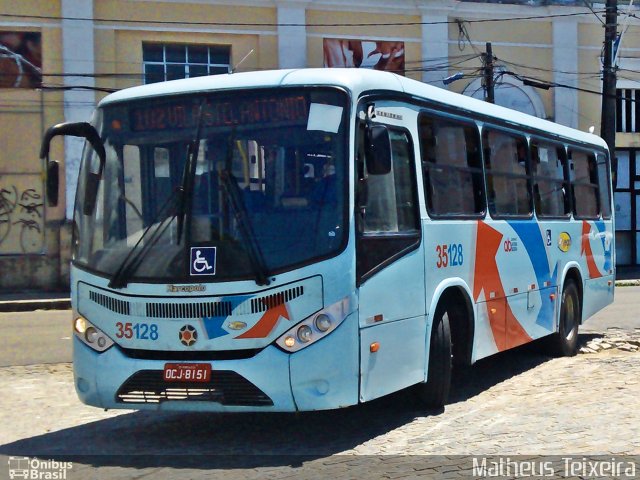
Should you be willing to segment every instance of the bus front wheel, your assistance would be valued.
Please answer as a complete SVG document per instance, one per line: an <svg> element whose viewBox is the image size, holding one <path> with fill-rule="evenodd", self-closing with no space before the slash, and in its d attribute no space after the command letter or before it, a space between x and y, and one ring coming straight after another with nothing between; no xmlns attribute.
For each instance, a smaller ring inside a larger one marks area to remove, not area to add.
<svg viewBox="0 0 640 480"><path fill-rule="evenodd" d="M581 313L579 292L575 283L572 279L568 279L565 283L562 294L561 300L559 324L558 332L552 335L550 344L552 356L572 356L576 355L578 346L578 331Z"/></svg>
<svg viewBox="0 0 640 480"><path fill-rule="evenodd" d="M426 407L436 409L443 408L447 401L451 384L452 368L452 350L451 335L448 309L443 305L439 305L435 313L431 332L427 381L418 385L418 394L422 402Z"/></svg>

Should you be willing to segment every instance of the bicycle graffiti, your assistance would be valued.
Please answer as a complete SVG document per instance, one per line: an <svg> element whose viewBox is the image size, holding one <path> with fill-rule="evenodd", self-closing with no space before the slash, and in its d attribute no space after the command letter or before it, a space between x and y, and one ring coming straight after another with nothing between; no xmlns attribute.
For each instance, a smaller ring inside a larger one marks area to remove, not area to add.
<svg viewBox="0 0 640 480"><path fill-rule="evenodd" d="M43 224L43 208L42 195L34 188L25 188L21 190L15 185L4 187L0 186L0 254L19 253L40 253L44 247Z"/></svg>

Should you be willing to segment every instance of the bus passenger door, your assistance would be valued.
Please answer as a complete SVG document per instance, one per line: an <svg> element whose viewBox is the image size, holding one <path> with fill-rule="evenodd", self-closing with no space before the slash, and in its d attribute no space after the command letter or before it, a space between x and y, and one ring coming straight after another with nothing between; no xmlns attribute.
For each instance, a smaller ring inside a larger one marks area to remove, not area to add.
<svg viewBox="0 0 640 480"><path fill-rule="evenodd" d="M358 220L357 271L359 287L359 314L361 359L360 384L360 401L367 401L419 382L424 379L426 341L424 255L421 245L420 220L414 158L411 137L408 131L390 128L391 154L391 170L383 174L364 173L364 161L360 165L360 178L358 195L360 211Z"/></svg>

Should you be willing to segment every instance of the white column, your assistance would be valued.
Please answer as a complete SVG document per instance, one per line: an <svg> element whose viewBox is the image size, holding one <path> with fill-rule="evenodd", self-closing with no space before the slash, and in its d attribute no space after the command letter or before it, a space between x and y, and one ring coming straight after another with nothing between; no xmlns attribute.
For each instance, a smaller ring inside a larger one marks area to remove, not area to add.
<svg viewBox="0 0 640 480"><path fill-rule="evenodd" d="M304 25L306 22L306 12L304 6L290 5L278 5L277 10L278 34L278 48L279 68L305 68L307 65L307 52L306 29ZM283 24L296 24L300 26L283 26Z"/></svg>
<svg viewBox="0 0 640 480"><path fill-rule="evenodd" d="M578 72L578 22L571 19L555 19L553 23L553 65L554 75L553 82L578 88L578 75L562 72ZM577 129L579 125L578 108L578 91L570 88L554 88L554 98L555 122Z"/></svg>
<svg viewBox="0 0 640 480"><path fill-rule="evenodd" d="M94 42L93 0L62 0L62 48L63 70L66 74L95 73ZM83 140L73 137L65 137L65 173L66 195L66 217L71 218L73 214L73 208L82 150ZM95 107L96 98L93 90L69 90L64 92L64 115L65 121L88 121ZM88 77L64 76L64 86L95 86L95 78ZM78 17L83 20L73 20Z"/></svg>
<svg viewBox="0 0 640 480"><path fill-rule="evenodd" d="M448 25L444 23L436 24L424 24L422 27L422 50L423 68L430 69L440 65L446 65L448 62ZM442 79L456 72L453 71L449 72L445 67L440 69L429 71L424 71L422 75L422 81L443 88ZM422 16L422 23L441 22L447 22L448 18L447 15L443 15L424 13Z"/></svg>

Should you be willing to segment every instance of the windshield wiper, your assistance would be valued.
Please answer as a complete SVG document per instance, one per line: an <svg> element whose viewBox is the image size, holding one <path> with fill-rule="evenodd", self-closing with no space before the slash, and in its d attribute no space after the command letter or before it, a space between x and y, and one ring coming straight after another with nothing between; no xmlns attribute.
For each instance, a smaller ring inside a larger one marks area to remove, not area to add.
<svg viewBox="0 0 640 480"><path fill-rule="evenodd" d="M199 106L196 130L194 137L187 150L187 156L183 172L182 185L183 195L178 207L177 241L178 245L186 222L187 232L190 232L191 220L191 206L193 187L193 183L196 171L202 128L202 123L204 108L204 101Z"/></svg>
<svg viewBox="0 0 640 480"><path fill-rule="evenodd" d="M129 279L139 266L148 252L157 242L173 219L177 216L177 232L176 245L180 244L186 216L187 232L190 228L190 213L187 208L187 204L192 196L193 180L195 174L201 134L204 103L202 103L199 108L196 131L193 139L188 146L181 186L175 189L173 193L161 208L155 217L126 257L110 281L108 287L113 288L122 288L127 285ZM152 227L161 217L163 219L140 250L136 252L137 248L150 232ZM168 206L176 201L178 199L175 212L163 217L168 210Z"/></svg>
<svg viewBox="0 0 640 480"><path fill-rule="evenodd" d="M130 277L140 264L143 258L163 234L177 213L171 210L178 198L182 198L184 194L182 187L178 187L172 193L159 210L156 215L144 231L136 243L131 249L120 265L108 284L108 288L122 288L126 286ZM147 239L149 235L148 241L143 244L142 242ZM142 246L140 250L137 249L142 243Z"/></svg>
<svg viewBox="0 0 640 480"><path fill-rule="evenodd" d="M229 170L228 166L220 171L220 176L222 183L235 215L238 226L245 245L251 266L256 276L255 282L259 285L269 285L270 281L268 277L268 272L263 255L257 242L243 201L242 200L240 191L235 178ZM231 151L231 145L228 150Z"/></svg>

